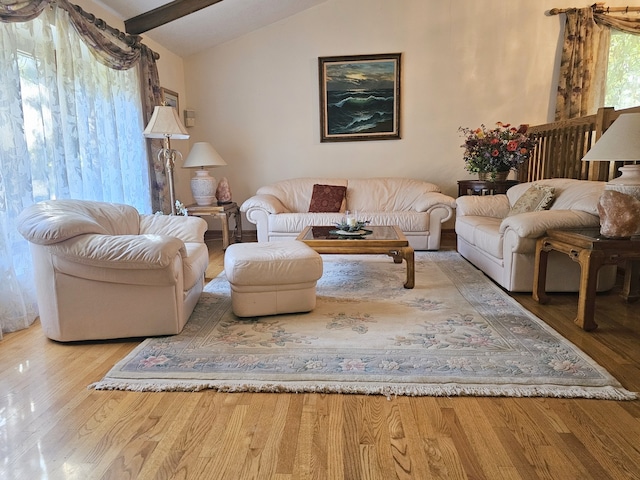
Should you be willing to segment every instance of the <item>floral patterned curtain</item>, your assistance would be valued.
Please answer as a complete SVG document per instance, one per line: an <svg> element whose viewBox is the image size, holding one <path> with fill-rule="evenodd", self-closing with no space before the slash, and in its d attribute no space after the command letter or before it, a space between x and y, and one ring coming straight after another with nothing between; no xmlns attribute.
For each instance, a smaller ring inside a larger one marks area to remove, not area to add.
<svg viewBox="0 0 640 480"><path fill-rule="evenodd" d="M610 37L608 29L599 26L595 23L592 7L586 7L566 12L564 40L559 77L555 119L560 120L574 118L594 113L601 106L604 96L604 81L606 73L606 55L603 59L603 52L607 52ZM603 65L603 60L605 68L596 68L596 66Z"/></svg>
<svg viewBox="0 0 640 480"><path fill-rule="evenodd" d="M0 334L28 327L37 316L32 266L28 243L17 233L16 218L27 205L46 198L82 198L132 204L142 212L155 211L163 198L163 171L147 160L147 149L141 132L150 117L154 105L161 103L155 53L140 44L128 45L121 39L110 38L109 28L66 0L0 0L0 125L0 221ZM121 125L138 125L122 130ZM152 191L150 185L161 185ZM151 189L154 199L148 198ZM115 137L118 141L104 141Z"/></svg>
<svg viewBox="0 0 640 480"><path fill-rule="evenodd" d="M623 13L608 13L600 4L590 7L571 9L565 12L566 18L563 47L559 77L555 120L563 120L593 114L604 105L605 84L610 40L610 29L614 28L629 33L640 34L640 17Z"/></svg>

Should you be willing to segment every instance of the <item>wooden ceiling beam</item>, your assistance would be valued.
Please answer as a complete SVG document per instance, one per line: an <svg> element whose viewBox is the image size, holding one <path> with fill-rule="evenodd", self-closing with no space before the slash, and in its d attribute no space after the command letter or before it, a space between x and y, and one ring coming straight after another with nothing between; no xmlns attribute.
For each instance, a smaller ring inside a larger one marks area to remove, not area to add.
<svg viewBox="0 0 640 480"><path fill-rule="evenodd" d="M133 35L138 35L157 27L178 19L214 4L223 0L176 0L149 11L124 21L126 33Z"/></svg>

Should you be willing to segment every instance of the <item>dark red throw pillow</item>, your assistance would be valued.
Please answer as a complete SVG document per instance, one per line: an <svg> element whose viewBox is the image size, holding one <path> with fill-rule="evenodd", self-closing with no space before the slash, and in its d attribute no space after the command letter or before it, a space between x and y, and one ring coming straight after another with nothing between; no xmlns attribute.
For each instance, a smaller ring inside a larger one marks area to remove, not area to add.
<svg viewBox="0 0 640 480"><path fill-rule="evenodd" d="M309 208L309 212L340 212L342 204L346 194L346 186L326 185L314 184L311 200Z"/></svg>

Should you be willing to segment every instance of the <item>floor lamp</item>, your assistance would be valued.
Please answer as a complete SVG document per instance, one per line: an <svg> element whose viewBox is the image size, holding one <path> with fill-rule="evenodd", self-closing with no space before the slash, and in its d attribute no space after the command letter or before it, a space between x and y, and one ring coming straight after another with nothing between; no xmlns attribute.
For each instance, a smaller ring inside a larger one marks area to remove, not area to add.
<svg viewBox="0 0 640 480"><path fill-rule="evenodd" d="M189 135L186 129L180 120L176 110L170 106L155 106L152 116L148 124L143 133L146 138L154 138L163 139L163 147L158 153L158 159L163 162L166 168L169 186L171 205L171 214L176 215L176 203L173 173L175 164L176 157L182 158L182 154L178 151L170 148L170 139L188 139Z"/></svg>

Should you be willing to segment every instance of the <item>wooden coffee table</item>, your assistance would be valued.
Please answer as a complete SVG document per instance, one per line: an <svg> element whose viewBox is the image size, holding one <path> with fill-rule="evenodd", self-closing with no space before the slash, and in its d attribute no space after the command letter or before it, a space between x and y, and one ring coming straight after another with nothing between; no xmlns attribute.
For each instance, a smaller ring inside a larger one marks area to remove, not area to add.
<svg viewBox="0 0 640 480"><path fill-rule="evenodd" d="M407 265L407 275L404 287L408 289L414 288L415 282L415 274L414 251L409 245L408 241L398 226L367 226L366 229L371 231L371 234L359 237L341 236L329 233L337 227L325 226L308 226L295 239L303 242L321 254L385 254L393 257L394 263L402 263L403 258Z"/></svg>

